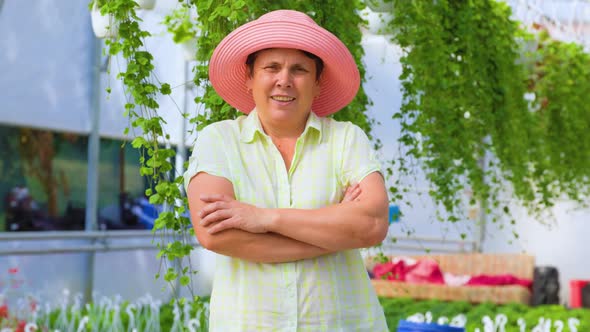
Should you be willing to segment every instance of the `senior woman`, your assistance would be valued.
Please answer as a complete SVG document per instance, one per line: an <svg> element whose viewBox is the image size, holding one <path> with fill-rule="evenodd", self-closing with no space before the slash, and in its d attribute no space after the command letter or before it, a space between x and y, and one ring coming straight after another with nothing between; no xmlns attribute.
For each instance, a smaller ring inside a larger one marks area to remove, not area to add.
<svg viewBox="0 0 590 332"><path fill-rule="evenodd" d="M206 248L218 254L210 306L210 331L387 331L384 314L368 277L358 248L376 245L386 237L388 198L380 168L367 137L360 128L348 122L339 122L326 117L350 103L358 91L360 78L354 59L342 42L303 13L289 10L279 10L267 14L234 30L217 46L210 61L210 81L217 93L231 105L246 115L234 120L219 121L204 128L197 139L185 178L192 220L198 241Z"/></svg>

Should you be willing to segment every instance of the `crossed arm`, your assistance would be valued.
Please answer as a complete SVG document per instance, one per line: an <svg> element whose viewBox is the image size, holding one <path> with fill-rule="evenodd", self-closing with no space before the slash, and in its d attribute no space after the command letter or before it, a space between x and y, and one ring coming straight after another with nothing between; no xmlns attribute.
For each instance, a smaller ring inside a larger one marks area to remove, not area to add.
<svg viewBox="0 0 590 332"><path fill-rule="evenodd" d="M351 188L347 191L345 200L341 203L318 209L272 209L260 208L236 201L233 186L227 179L201 172L192 179L188 187L189 205L193 224L197 238L204 247L214 252L255 262L272 263L292 261L311 258L342 250L371 246L380 243L386 235L388 226L387 217L388 200L383 179L379 173L370 174L358 184L358 188Z"/></svg>

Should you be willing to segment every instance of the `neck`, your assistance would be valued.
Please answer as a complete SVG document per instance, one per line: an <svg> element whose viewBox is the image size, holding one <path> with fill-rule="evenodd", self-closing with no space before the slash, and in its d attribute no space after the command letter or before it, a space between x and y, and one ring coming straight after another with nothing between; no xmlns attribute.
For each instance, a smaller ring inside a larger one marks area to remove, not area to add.
<svg viewBox="0 0 590 332"><path fill-rule="evenodd" d="M259 116L260 122L265 133L271 137L271 138L280 140L283 139L295 139L299 137L303 132L307 123L307 118L299 119L295 121L278 121L266 120Z"/></svg>

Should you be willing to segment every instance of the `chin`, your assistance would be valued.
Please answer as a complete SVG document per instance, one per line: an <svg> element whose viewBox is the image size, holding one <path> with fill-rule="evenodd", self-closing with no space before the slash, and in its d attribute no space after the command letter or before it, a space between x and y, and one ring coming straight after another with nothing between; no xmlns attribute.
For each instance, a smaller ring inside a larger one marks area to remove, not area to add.
<svg viewBox="0 0 590 332"><path fill-rule="evenodd" d="M289 119L297 116L297 112L292 110L276 109L271 109L273 110L269 110L268 115L269 115L271 119L280 120Z"/></svg>
<svg viewBox="0 0 590 332"><path fill-rule="evenodd" d="M271 109L270 112L271 117L279 119L306 117L309 115L309 111L305 112L300 110L286 109Z"/></svg>

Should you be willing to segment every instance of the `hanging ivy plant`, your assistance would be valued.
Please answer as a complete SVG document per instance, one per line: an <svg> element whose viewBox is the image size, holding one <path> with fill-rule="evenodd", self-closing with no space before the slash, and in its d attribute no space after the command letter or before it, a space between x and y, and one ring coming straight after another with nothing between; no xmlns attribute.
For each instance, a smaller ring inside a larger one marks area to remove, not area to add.
<svg viewBox="0 0 590 332"><path fill-rule="evenodd" d="M512 216L508 205L500 200L507 193L535 215L540 215L564 195L579 200L588 193L589 159L588 120L588 58L578 46L541 42L539 49L523 53L522 43L516 43L517 39L531 41L531 37L510 18L511 11L507 4L490 0L465 2L443 0L430 2L394 0L394 17L388 26L394 41L405 51L401 59L402 67L403 105L393 116L401 122L400 154L389 171L401 174L390 191L398 201L404 199L403 181L409 175L415 175L416 169L412 162L417 161L431 186L430 194L446 213L438 217L452 222L465 219L464 190L469 189L473 194L469 204L482 203L483 212L496 221L501 214ZM537 97L529 103L531 93ZM537 61L531 66L531 58Z"/></svg>
<svg viewBox="0 0 590 332"><path fill-rule="evenodd" d="M501 203L496 199L502 176L518 184L524 184L527 177L526 156L531 136L526 129L532 118L523 101L525 73L516 63L518 53L513 39L517 26L509 18L509 10L506 6L488 1L469 2L439 1L433 3L394 1L395 16L390 24L395 40L404 50L402 64L403 106L393 116L402 123L401 144L407 148L407 153L396 160L396 165L402 174L412 173L407 157L418 160L433 188L429 194L449 212L448 219L452 221L462 220L462 193L467 184L473 189L474 199L491 200L495 208ZM487 151L494 151L498 158L484 161ZM397 186L390 189L399 200L404 198ZM499 175L491 171L498 168L502 171Z"/></svg>
<svg viewBox="0 0 590 332"><path fill-rule="evenodd" d="M190 275L193 271L187 258L192 249L191 240L194 235L187 231L190 227L190 220L182 216L186 209L186 199L183 199L181 192L182 177L171 178L170 173L173 168L170 161L176 153L173 149L160 147L161 141L170 139L163 129L164 119L157 114L159 106L156 100L158 95L167 95L172 92L169 84L157 81L152 74L154 69L153 56L144 48L144 39L151 34L141 29L139 24L141 20L136 14L137 4L131 0L102 0L100 10L103 15L108 14L113 15L118 23L119 32L116 38L106 40L106 51L109 56L122 55L127 63L125 69L117 75L124 85L128 100L125 106L125 116L129 117L132 128L138 130L141 135L134 138L131 144L141 152L140 163L140 173L150 181L150 187L145 193L151 204L169 206L168 210L161 213L155 221L153 231L161 236L158 257L162 259L164 270L163 277L173 288L178 278L182 286L187 286L193 295L193 291L190 282ZM177 240L170 242L170 236L174 236ZM173 261L177 261L178 267L171 265ZM128 127L124 133L130 132ZM178 204L179 200L184 203Z"/></svg>
<svg viewBox="0 0 590 332"><path fill-rule="evenodd" d="M590 194L590 122L590 62L590 56L581 46L574 43L564 43L551 39L547 31L542 26L535 26L536 31L526 38L534 41L534 48L526 64L529 71L528 82L530 106L538 125L536 134L541 141L537 152L539 156L539 165L536 169L536 175L545 180L537 184L538 200L543 204L549 206L562 196L588 205L587 198Z"/></svg>

